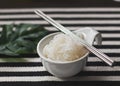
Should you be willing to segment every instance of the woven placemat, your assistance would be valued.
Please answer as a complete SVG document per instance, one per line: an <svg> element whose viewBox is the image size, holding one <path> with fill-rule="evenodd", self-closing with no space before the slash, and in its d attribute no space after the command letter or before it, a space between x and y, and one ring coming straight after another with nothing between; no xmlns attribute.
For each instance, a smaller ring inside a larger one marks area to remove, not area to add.
<svg viewBox="0 0 120 86"><path fill-rule="evenodd" d="M62 79L55 77L46 71L46 70L42 65L37 54L29 57L29 56L17 58L15 57L8 57L0 56L0 86L2 85L21 86L19 85L28 86L43 86L47 85L51 86L57 86L62 85L66 86L66 85L70 86L77 85L99 85L97 84L104 85L112 85L109 83L113 82L120 81L120 8L38 8L39 9L43 11L50 16L71 30L79 29L83 27L91 27L100 32L101 32L103 39L102 45L100 46L95 45L95 47L99 49L105 53L109 56L114 60L116 61L116 62L115 66L111 68L103 62L98 59L97 57L92 54L89 56L87 64L84 70L75 76L72 77L67 79ZM46 22L41 18L37 18L39 17L32 11L37 8L25 8L26 9L21 8L23 9L0 9L0 25L5 24L9 24L14 23L16 24L23 23L40 24L50 30L55 30L55 28ZM8 63L7 59L12 59Z"/></svg>

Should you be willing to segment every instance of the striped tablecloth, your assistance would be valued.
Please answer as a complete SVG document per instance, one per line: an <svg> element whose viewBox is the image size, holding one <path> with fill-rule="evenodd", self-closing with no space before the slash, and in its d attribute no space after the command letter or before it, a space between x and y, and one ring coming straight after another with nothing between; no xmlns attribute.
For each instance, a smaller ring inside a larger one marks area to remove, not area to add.
<svg viewBox="0 0 120 86"><path fill-rule="evenodd" d="M100 32L101 32L103 39L102 45L100 46L94 46L101 50L108 55L114 60L116 61L116 63L114 67L110 67L105 64L104 62L100 61L97 57L90 53L90 57L88 59L87 65L84 70L77 75L73 77L66 79L62 79L55 77L48 73L42 65L37 55L20 57L5 57L0 55L0 86L4 85L19 86L21 85L26 86L48 86L46 85L53 86L57 86L61 85L65 86L82 85L80 86L87 85L99 85L97 84L104 85L111 85L111 81L112 82L120 81L120 8L25 8L19 9L15 8L17 9L0 9L0 25L5 24L17 23L15 24L23 23L40 24L50 30L55 30L55 28L42 19L37 16L33 11L35 9L40 9L63 25L72 30L77 29L79 29L83 27L91 27Z"/></svg>

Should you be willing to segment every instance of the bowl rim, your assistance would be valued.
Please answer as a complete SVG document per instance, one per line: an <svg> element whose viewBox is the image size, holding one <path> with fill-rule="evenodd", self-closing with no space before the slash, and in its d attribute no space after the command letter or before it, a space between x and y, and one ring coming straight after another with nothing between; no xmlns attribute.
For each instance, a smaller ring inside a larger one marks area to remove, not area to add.
<svg viewBox="0 0 120 86"><path fill-rule="evenodd" d="M42 53L42 51L41 53L39 47L40 49L40 45L45 39L51 37L49 36L53 36L57 34L61 33L63 32L54 32L56 33L52 33L48 35L47 35L40 40L37 45L37 52L40 57L41 58L45 60L46 61L51 62L49 63L61 64L65 64L77 62L82 60L83 59L88 57L89 53L89 51L83 56L78 59L71 61L64 61L66 62L59 61L55 61L51 59L45 57Z"/></svg>

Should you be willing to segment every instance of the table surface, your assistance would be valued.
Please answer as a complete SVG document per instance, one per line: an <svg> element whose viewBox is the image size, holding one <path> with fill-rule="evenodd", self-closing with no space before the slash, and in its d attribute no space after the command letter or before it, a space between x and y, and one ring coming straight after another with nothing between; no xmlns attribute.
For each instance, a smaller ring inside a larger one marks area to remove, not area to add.
<svg viewBox="0 0 120 86"><path fill-rule="evenodd" d="M64 80L53 76L46 71L42 64L39 60L39 58L37 55L20 57L21 58L11 57L0 56L0 85L2 86L6 85L17 86L15 85L21 86L19 85L28 86L44 86L51 85L56 86L61 85L65 86L82 85L99 85L97 84L104 85L111 85L112 81L113 83L117 81L117 84L120 80L120 9L119 7L113 8L115 7L108 7L110 8L105 7L93 8L82 8L78 7L76 8L22 8L0 9L0 25L5 24L9 24L13 23L17 24L21 23L40 24L46 28L48 29L55 30L55 28L37 16L33 11L35 9L39 9L43 11L50 16L55 19L60 23L62 24L71 30L79 29L85 27L91 27L98 31L102 34L103 39L102 44L101 46L95 46L103 52L110 56L112 59L116 61L116 63L114 67L110 67L100 60L95 56L91 54L90 55L86 66L84 70L77 75L73 77ZM7 58L8 59L10 60L8 62Z"/></svg>

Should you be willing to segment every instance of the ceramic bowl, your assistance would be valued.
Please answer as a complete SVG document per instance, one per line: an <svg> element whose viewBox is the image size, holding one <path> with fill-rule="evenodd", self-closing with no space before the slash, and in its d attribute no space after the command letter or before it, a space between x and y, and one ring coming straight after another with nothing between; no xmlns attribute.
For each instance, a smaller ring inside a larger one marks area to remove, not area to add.
<svg viewBox="0 0 120 86"><path fill-rule="evenodd" d="M37 46L37 52L41 59L41 61L43 65L50 74L51 72L51 74L56 76L57 77L66 78L64 77L69 77L75 75L81 71L82 71L82 70L86 64L87 59L89 52L87 52L84 56L79 58L79 59L73 61L61 62L57 62L47 58L43 55L43 50L44 46L50 42L50 40L52 40L55 35L60 34L58 33L54 33L49 35L48 35L41 40L39 42Z"/></svg>

